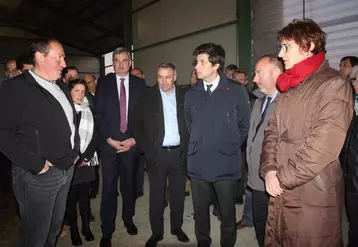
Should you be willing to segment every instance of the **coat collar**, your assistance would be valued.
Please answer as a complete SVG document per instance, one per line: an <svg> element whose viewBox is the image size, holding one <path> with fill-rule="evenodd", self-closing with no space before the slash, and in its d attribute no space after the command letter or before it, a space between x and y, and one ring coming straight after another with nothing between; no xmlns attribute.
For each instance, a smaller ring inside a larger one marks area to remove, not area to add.
<svg viewBox="0 0 358 247"><path fill-rule="evenodd" d="M223 90L227 90L227 88L229 84L229 79L224 75L226 74L221 73L219 74L220 78L219 83L216 89ZM195 84L191 86L192 89L198 91L205 91L204 84L202 79L199 79Z"/></svg>

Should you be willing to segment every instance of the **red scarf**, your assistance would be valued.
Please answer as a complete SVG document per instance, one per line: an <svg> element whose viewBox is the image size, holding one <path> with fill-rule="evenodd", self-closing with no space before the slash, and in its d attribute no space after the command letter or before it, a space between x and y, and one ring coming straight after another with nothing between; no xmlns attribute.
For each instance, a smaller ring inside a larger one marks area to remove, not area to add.
<svg viewBox="0 0 358 247"><path fill-rule="evenodd" d="M325 52L321 52L308 58L296 64L290 69L287 70L278 77L276 85L280 92L284 92L288 90L289 88L293 88L300 84L305 78L319 68L320 66L323 62L325 58Z"/></svg>

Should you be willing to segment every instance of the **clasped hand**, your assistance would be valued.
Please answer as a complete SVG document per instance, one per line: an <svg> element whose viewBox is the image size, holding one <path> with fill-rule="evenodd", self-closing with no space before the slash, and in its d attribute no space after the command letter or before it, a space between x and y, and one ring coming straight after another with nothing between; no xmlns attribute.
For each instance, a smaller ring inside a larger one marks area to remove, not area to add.
<svg viewBox="0 0 358 247"><path fill-rule="evenodd" d="M108 138L107 141L107 143L113 147L113 148L117 150L117 153L120 153L129 151L136 143L134 139L135 138L130 138L123 141L121 141L113 140L112 138Z"/></svg>

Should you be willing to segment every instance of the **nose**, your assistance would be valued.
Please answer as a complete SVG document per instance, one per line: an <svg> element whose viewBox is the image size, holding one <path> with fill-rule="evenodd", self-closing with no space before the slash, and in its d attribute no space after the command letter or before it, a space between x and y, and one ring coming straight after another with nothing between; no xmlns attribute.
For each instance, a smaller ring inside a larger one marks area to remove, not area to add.
<svg viewBox="0 0 358 247"><path fill-rule="evenodd" d="M61 61L60 66L63 68L67 67L66 63L64 59L65 58L61 58Z"/></svg>
<svg viewBox="0 0 358 247"><path fill-rule="evenodd" d="M256 73L253 79L253 82L257 83L258 81L258 77L257 79L258 75L257 77Z"/></svg>
<svg viewBox="0 0 358 247"><path fill-rule="evenodd" d="M284 52L282 48L279 52L278 57L281 57L282 59Z"/></svg>

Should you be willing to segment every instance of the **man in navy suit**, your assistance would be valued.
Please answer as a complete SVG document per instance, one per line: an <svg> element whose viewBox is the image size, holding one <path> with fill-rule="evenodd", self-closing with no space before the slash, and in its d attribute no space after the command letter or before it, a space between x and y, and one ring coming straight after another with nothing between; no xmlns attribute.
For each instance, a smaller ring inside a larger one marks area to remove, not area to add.
<svg viewBox="0 0 358 247"><path fill-rule="evenodd" d="M145 87L145 81L142 79L129 74L131 63L129 51L125 48L120 47L113 51L113 65L115 74L105 76L99 79L95 100L96 100L95 108L96 118L102 139L100 143L102 166L103 185L100 215L101 219L102 237L100 245L102 247L111 246L111 241L112 235L115 229L115 220L117 212L117 192L118 178L120 178L120 190L122 197L122 219L129 235L135 235L139 232L133 221L133 217L135 214L136 192L136 175L138 167L138 161L139 155L135 140L132 133L133 127L133 110L137 100L142 91Z"/></svg>

